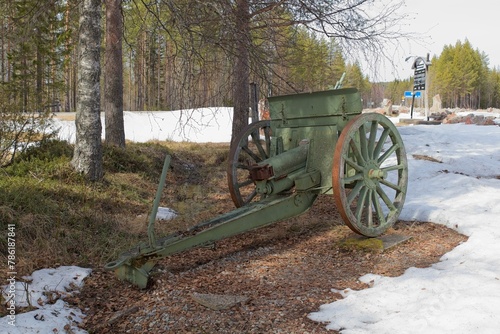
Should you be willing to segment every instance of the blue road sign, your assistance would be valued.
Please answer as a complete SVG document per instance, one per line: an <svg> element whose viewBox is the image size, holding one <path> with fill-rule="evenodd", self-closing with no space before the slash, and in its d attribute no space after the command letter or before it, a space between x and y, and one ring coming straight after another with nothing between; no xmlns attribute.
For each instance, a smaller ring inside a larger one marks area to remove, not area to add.
<svg viewBox="0 0 500 334"><path fill-rule="evenodd" d="M418 92L412 93L414 92L409 91L405 91L404 93L404 97L407 98L412 98L414 93L415 98L421 98L422 96L421 91L416 91Z"/></svg>

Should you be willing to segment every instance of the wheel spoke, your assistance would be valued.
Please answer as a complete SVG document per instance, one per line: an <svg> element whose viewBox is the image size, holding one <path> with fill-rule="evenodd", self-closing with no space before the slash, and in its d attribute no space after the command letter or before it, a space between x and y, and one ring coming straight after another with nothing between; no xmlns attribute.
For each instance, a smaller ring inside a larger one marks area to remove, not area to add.
<svg viewBox="0 0 500 334"><path fill-rule="evenodd" d="M382 170L387 172L392 171L399 171L404 169L405 167L405 166L401 164L397 164L399 165L387 166L382 168Z"/></svg>
<svg viewBox="0 0 500 334"><path fill-rule="evenodd" d="M254 162L258 163L259 162L263 160L258 156L251 150L247 147L249 146L243 146L242 148L254 161Z"/></svg>
<svg viewBox="0 0 500 334"><path fill-rule="evenodd" d="M363 211L363 210L365 207L365 203L367 199L367 193L368 189L367 188L363 186L360 192L356 209L355 215L357 222L360 222L362 217Z"/></svg>
<svg viewBox="0 0 500 334"><path fill-rule="evenodd" d="M353 168L357 171L359 172L363 172L363 167L362 167L359 165L353 160L348 157L345 157L345 160L346 164Z"/></svg>
<svg viewBox="0 0 500 334"><path fill-rule="evenodd" d="M347 203L349 207L351 207L350 206L354 200L358 195L364 184L365 183L359 182L355 185L355 186L349 193L347 197Z"/></svg>
<svg viewBox="0 0 500 334"><path fill-rule="evenodd" d="M365 205L366 215L366 224L368 227L372 227L376 224L374 224L373 216L372 203L373 193L372 189L370 189L368 190L367 199L367 204ZM360 220L358 224L363 225L363 221Z"/></svg>
<svg viewBox="0 0 500 334"><path fill-rule="evenodd" d="M377 193L382 199L389 209L391 211L396 210L396 208L393 203L389 198L383 189L378 185L377 188Z"/></svg>
<svg viewBox="0 0 500 334"><path fill-rule="evenodd" d="M363 161L365 161L369 159L369 157L367 149L368 148L367 143L366 132L365 128L365 124L362 124L359 129L358 131L359 137L359 144L361 152L361 156L363 157Z"/></svg>
<svg viewBox="0 0 500 334"><path fill-rule="evenodd" d="M344 178L344 185L347 184L351 184L357 181L359 181L363 179L363 174L359 173L352 176Z"/></svg>
<svg viewBox="0 0 500 334"><path fill-rule="evenodd" d="M251 194L247 196L244 200L245 203L249 203L253 199L256 197L257 193L255 189L251 192Z"/></svg>
<svg viewBox="0 0 500 334"><path fill-rule="evenodd" d="M375 211L377 214L379 221L379 225L384 225L386 222L385 216L384 215L383 210L381 206L379 201L379 197L377 196L378 192L378 188L377 187L377 191L372 191L374 207Z"/></svg>
<svg viewBox="0 0 500 334"><path fill-rule="evenodd" d="M385 128L380 137L375 148L373 158L375 158L379 156L382 151L384 145L386 140L390 133L390 129L389 128Z"/></svg>
<svg viewBox="0 0 500 334"><path fill-rule="evenodd" d="M247 186L251 184L253 184L253 180L249 179L246 180L242 182L237 184L239 188L241 188Z"/></svg>
<svg viewBox="0 0 500 334"><path fill-rule="evenodd" d="M252 134L252 138L253 142L257 148L258 151L260 155L261 160L264 160L268 158L268 156L265 150L260 141L260 134L258 131L257 134L253 133Z"/></svg>
<svg viewBox="0 0 500 334"><path fill-rule="evenodd" d="M238 208L248 203L261 197L257 192L253 181L248 176L248 172L252 163L257 163L270 157L271 135L270 121L266 120L249 124L242 132L239 136L237 142L238 144L231 147L230 154L230 162L227 171L229 190L233 201ZM265 141L260 141L260 134L262 129L265 137Z"/></svg>
<svg viewBox="0 0 500 334"><path fill-rule="evenodd" d="M375 122L373 121L371 125L370 134L368 144L368 151L369 157L370 159L374 159L375 155L375 149L377 130L378 126L377 122Z"/></svg>
<svg viewBox="0 0 500 334"><path fill-rule="evenodd" d="M361 150L356 141L352 140L350 140L349 146L351 149L354 156L359 162L363 163L365 160L362 155Z"/></svg>
<svg viewBox="0 0 500 334"><path fill-rule="evenodd" d="M398 192L401 192L403 190L402 187L398 185L388 181L388 180L383 179L379 181L382 184Z"/></svg>
<svg viewBox="0 0 500 334"><path fill-rule="evenodd" d="M237 169L250 170L250 166L246 164L240 163L235 166L236 168Z"/></svg>
<svg viewBox="0 0 500 334"><path fill-rule="evenodd" d="M268 152L268 155L267 157L268 159L271 151L271 128L268 126L263 128L264 132L266 147L266 152Z"/></svg>
<svg viewBox="0 0 500 334"><path fill-rule="evenodd" d="M378 161L379 165L381 164L390 156L400 147L399 144L396 143L392 145L383 155L379 157Z"/></svg>

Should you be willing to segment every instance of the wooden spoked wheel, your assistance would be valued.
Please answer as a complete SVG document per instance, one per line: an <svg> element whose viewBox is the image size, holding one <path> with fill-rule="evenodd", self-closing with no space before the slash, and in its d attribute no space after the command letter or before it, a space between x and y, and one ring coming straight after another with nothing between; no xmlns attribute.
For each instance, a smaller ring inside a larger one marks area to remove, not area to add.
<svg viewBox="0 0 500 334"><path fill-rule="evenodd" d="M408 177L408 170L406 154L402 139L394 124L386 117L377 113L368 113L357 116L351 120L342 130L337 142L334 155L332 181L334 197L337 207L344 221L354 232L369 237L373 237L381 235L396 222L403 207L407 189Z"/></svg>
<svg viewBox="0 0 500 334"><path fill-rule="evenodd" d="M260 196L257 194L255 185L249 176L249 166L269 158L270 154L271 138L270 120L265 120L249 124L241 133L235 141L230 150L229 157L229 164L227 172L229 190L233 201L238 208L255 200L261 200Z"/></svg>

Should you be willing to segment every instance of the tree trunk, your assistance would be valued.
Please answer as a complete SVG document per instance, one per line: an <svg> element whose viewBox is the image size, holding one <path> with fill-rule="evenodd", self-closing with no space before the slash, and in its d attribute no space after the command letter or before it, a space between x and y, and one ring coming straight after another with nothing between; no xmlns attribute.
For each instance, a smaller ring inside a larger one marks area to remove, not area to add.
<svg viewBox="0 0 500 334"><path fill-rule="evenodd" d="M4 18L0 19L1 24L0 29L1 30L0 41L0 82L5 82L5 56L4 58L5 52L4 48L5 38L5 25Z"/></svg>
<svg viewBox="0 0 500 334"><path fill-rule="evenodd" d="M164 69L165 67L164 78L164 96L163 94L164 103L166 110L172 110L172 99L170 96L171 85L170 83L171 71L169 59L170 58L169 49L169 41L170 40L166 39L165 44L165 57L164 62L165 60Z"/></svg>
<svg viewBox="0 0 500 334"><path fill-rule="evenodd" d="M137 91L135 106L136 110L144 110L144 95L145 90L144 77L144 70L146 65L145 58L146 32L141 30L140 34L137 47L137 53L135 61L136 61L136 75L135 75Z"/></svg>
<svg viewBox="0 0 500 334"><path fill-rule="evenodd" d="M76 111L77 90L78 70L78 60L79 48L78 45L72 53L73 63L72 67L71 82L71 105L70 110L72 111Z"/></svg>
<svg viewBox="0 0 500 334"><path fill-rule="evenodd" d="M232 131L232 137L231 144L235 141L236 137L248 123L249 111L249 80L250 72L249 63L250 23L249 4L248 0L237 0L237 5L235 18L236 36L236 58L233 79L234 77L234 105Z"/></svg>
<svg viewBox="0 0 500 334"><path fill-rule="evenodd" d="M72 69L71 54L68 52L65 56L65 63L64 67L65 77L65 97L63 110L66 112L71 112L71 77ZM65 17L65 32L70 32L70 7L69 2L66 6ZM72 49L71 48L72 39L68 37L65 47L67 51Z"/></svg>
<svg viewBox="0 0 500 334"><path fill-rule="evenodd" d="M104 69L104 78L105 82L104 91L105 133L105 143L111 145L121 147L125 147L125 136L123 112L123 72L122 49L123 21L121 10L121 0L106 0L106 53Z"/></svg>
<svg viewBox="0 0 500 334"><path fill-rule="evenodd" d="M75 122L76 126L76 140L72 165L77 171L83 173L90 181L97 181L101 179L103 175L102 164L102 156L101 133L102 128L100 118L100 47L101 37L100 28L101 12L100 10L101 0L83 0L81 4L81 10L79 34L79 50L78 63L79 61L77 108L76 118Z"/></svg>

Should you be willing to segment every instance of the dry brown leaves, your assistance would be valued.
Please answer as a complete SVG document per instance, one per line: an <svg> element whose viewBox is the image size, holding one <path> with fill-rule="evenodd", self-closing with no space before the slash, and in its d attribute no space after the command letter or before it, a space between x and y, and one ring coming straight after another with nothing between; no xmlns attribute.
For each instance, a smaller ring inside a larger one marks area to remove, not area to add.
<svg viewBox="0 0 500 334"><path fill-rule="evenodd" d="M219 242L212 248L194 249L161 261L154 271L149 289L142 291L116 279L113 274L98 269L87 279L80 295L70 301L87 314L82 327L92 333L325 333L325 325L311 321L306 316L311 312L317 311L320 305L343 298L330 289L365 289L366 285L358 281L359 276L369 273L391 276L401 275L408 267L426 267L438 261L441 256L452 249L467 238L443 226L428 223L412 222L398 222L389 233L399 233L413 237L408 241L384 252L376 253L342 247L340 242L353 233L341 223L330 196L321 196L309 212L299 217ZM226 310L214 311L195 302L192 297L192 293L237 295L247 297L248 301Z"/></svg>

